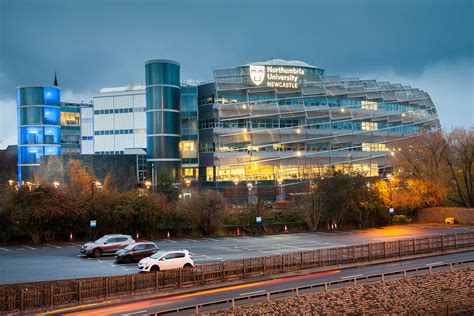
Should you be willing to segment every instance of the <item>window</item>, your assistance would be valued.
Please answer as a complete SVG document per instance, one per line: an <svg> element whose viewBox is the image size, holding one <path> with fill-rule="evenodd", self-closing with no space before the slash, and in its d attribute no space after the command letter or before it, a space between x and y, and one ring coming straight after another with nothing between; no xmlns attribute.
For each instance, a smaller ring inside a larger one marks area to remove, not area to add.
<svg viewBox="0 0 474 316"><path fill-rule="evenodd" d="M378 128L378 123L374 122L362 122L361 125L362 130L365 131L370 131L377 130Z"/></svg>
<svg viewBox="0 0 474 316"><path fill-rule="evenodd" d="M145 246L145 244L141 244L134 247L135 252L136 251L146 250L145 249L146 244Z"/></svg>
<svg viewBox="0 0 474 316"><path fill-rule="evenodd" d="M361 109L366 110L377 110L378 108L378 104L377 102L369 101L363 101L365 100L361 101Z"/></svg>
<svg viewBox="0 0 474 316"><path fill-rule="evenodd" d="M155 245L151 244L146 244L145 247L145 249L150 250L157 249L157 247Z"/></svg>

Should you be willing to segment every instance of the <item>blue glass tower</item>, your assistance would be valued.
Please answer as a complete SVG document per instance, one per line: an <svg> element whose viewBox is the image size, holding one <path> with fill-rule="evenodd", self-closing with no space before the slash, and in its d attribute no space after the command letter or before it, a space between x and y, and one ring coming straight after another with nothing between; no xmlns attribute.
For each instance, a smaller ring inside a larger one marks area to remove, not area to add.
<svg viewBox="0 0 474 316"><path fill-rule="evenodd" d="M39 183L39 175L40 157L44 155L57 155L61 153L60 100L60 89L55 87L29 86L17 87L17 106L18 128L18 182L26 181L34 183Z"/></svg>
<svg viewBox="0 0 474 316"><path fill-rule="evenodd" d="M180 64L171 60L160 60L148 60L145 65L146 75L146 107L147 129L147 159L151 176L154 177L160 172L166 172L176 180L180 175L181 163L179 145L181 137L180 80Z"/></svg>

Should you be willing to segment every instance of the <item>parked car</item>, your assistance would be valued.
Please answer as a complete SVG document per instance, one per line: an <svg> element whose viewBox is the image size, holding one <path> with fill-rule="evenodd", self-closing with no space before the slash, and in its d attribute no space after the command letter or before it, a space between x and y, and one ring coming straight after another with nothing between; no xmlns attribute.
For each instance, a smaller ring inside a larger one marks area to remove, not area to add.
<svg viewBox="0 0 474 316"><path fill-rule="evenodd" d="M164 270L184 268L190 268L194 267L193 257L188 254L190 253L186 250L179 250L175 251L159 251L151 256L143 259L138 263L138 268L140 272L151 272Z"/></svg>
<svg viewBox="0 0 474 316"><path fill-rule="evenodd" d="M97 240L93 242L85 243L81 248L81 253L82 253L88 256L100 257L103 254L110 253L114 253L118 250L123 248L130 244L134 243L136 241L129 235L113 234L115 235L105 235Z"/></svg>
<svg viewBox="0 0 474 316"><path fill-rule="evenodd" d="M116 262L130 263L131 262L137 262L142 259L151 256L159 250L158 246L152 242L135 242L137 243L130 244L124 248L116 251L114 258L115 257Z"/></svg>

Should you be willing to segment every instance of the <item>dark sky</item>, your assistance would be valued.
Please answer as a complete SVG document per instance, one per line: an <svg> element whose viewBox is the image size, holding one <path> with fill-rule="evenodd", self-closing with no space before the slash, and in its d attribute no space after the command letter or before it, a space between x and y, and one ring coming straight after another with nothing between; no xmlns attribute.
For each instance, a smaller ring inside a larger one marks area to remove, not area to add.
<svg viewBox="0 0 474 316"><path fill-rule="evenodd" d="M268 60L272 58L297 59L325 68L328 74L357 75L364 78L377 78L403 82L421 88L430 93L440 109L440 115L445 128L461 125L465 127L473 126L473 16L473 0L348 1L183 1L107 0L81 1L55 0L0 0L0 124L0 138L5 140L1 147L15 140L15 127L8 127L13 122L15 89L18 84L51 84L55 68L65 97L89 100L100 88L144 81L144 62L153 58L170 58L181 63L183 79L211 80L212 68L233 67L247 62ZM453 94L455 99L447 98L445 94Z"/></svg>

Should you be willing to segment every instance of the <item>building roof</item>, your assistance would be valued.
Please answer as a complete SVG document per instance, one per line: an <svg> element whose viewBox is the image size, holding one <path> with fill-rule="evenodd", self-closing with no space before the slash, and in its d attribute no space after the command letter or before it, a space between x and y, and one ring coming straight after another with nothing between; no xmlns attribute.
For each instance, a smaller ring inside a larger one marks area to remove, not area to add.
<svg viewBox="0 0 474 316"><path fill-rule="evenodd" d="M147 86L143 83L136 83L134 84L130 84L126 86L116 87L104 88L100 89L99 93L104 93L123 92L140 90L144 90L146 87Z"/></svg>
<svg viewBox="0 0 474 316"><path fill-rule="evenodd" d="M272 59L267 61L261 62L256 62L244 65L244 66L248 66L252 64L262 65L277 66L288 66L303 67L316 68L315 66L311 65L308 64L302 61L296 60L273 59Z"/></svg>

